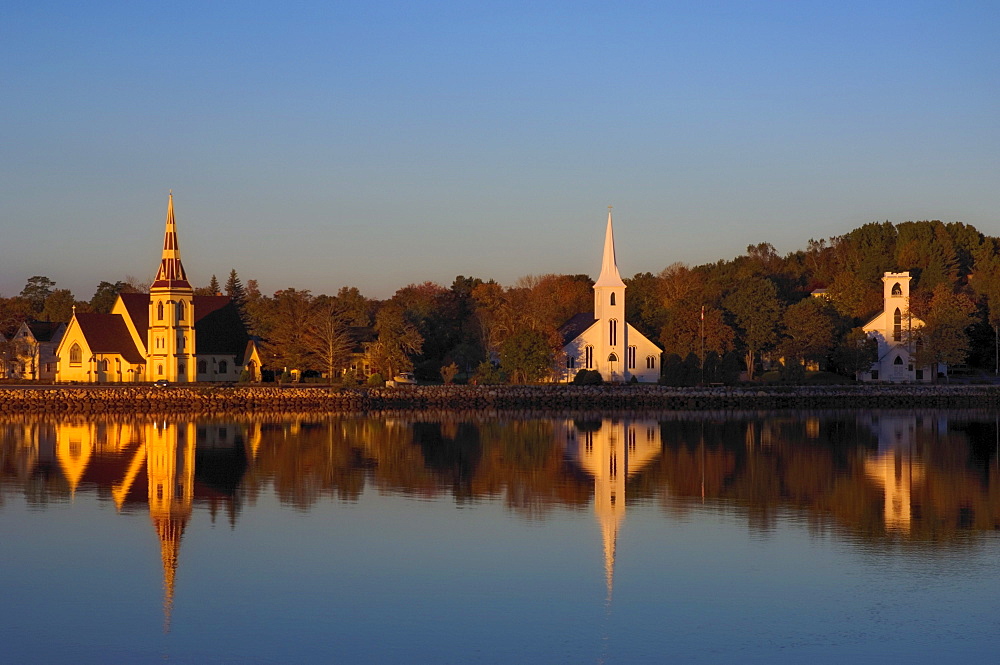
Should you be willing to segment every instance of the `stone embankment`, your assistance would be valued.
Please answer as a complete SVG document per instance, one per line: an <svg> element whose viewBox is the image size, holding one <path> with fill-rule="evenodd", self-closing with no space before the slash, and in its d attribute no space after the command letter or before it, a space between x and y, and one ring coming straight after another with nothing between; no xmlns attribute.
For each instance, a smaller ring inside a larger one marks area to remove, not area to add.
<svg viewBox="0 0 1000 665"><path fill-rule="evenodd" d="M1000 386L869 385L816 387L763 386L706 388L676 388L648 385L597 386L541 385L537 386L411 386L396 388L331 389L319 387L198 386L146 387L0 387L0 413L62 413L85 414L186 413L355 412L402 410L618 410L782 409L787 408L990 408L1000 405Z"/></svg>

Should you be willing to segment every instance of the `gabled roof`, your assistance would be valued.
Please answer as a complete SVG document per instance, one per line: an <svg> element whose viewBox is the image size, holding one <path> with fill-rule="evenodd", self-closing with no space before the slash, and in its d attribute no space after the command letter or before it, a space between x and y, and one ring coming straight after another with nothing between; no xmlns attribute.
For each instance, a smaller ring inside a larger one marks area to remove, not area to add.
<svg viewBox="0 0 1000 665"><path fill-rule="evenodd" d="M377 341L378 337L373 327L369 326L354 326L348 328L348 333L352 341L352 353L365 353L365 345Z"/></svg>
<svg viewBox="0 0 1000 665"><path fill-rule="evenodd" d="M32 336L36 342L49 342L53 341L53 337L65 329L65 324L61 322L35 321L26 321L23 325Z"/></svg>
<svg viewBox="0 0 1000 665"><path fill-rule="evenodd" d="M85 313L77 313L75 318L92 353L109 353L120 354L128 362L134 364L144 364L145 360L136 347L126 324L122 316L115 314Z"/></svg>
<svg viewBox="0 0 1000 665"><path fill-rule="evenodd" d="M225 354L240 357L245 353L249 339L238 309L227 296L195 296L193 301L195 320L195 354Z"/></svg>
<svg viewBox="0 0 1000 665"><path fill-rule="evenodd" d="M119 297L126 309L132 322L139 334L144 336L149 327L149 306L150 298L149 294L141 293L120 293Z"/></svg>
<svg viewBox="0 0 1000 665"><path fill-rule="evenodd" d="M597 320L591 312L577 313L565 323L558 331L561 337L564 346L568 344L579 336L593 325Z"/></svg>

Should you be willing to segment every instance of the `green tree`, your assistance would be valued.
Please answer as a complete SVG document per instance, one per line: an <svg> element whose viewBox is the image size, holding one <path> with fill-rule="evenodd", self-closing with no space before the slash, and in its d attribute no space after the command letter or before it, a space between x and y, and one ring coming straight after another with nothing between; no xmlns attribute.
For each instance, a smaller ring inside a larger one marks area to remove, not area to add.
<svg viewBox="0 0 1000 665"><path fill-rule="evenodd" d="M114 305L119 294L124 292L128 292L128 286L124 281L119 281L112 283L105 281L101 281L98 286L90 302L91 311L98 313L110 313Z"/></svg>
<svg viewBox="0 0 1000 665"><path fill-rule="evenodd" d="M71 320L76 302L71 291L67 289L55 289L49 294L44 303L42 312L39 314L42 320L67 323Z"/></svg>
<svg viewBox="0 0 1000 665"><path fill-rule="evenodd" d="M220 285L215 274L213 274L211 278L210 283L208 287L211 295L216 295L221 293Z"/></svg>
<svg viewBox="0 0 1000 665"><path fill-rule="evenodd" d="M25 286L22 290L19 296L29 302L34 312L40 314L44 307L45 301L53 291L56 284L57 283L45 276L34 276L29 278Z"/></svg>
<svg viewBox="0 0 1000 665"><path fill-rule="evenodd" d="M424 341L417 327L410 319L400 303L390 300L382 306L376 316L375 329L378 339L372 347L373 362L386 377L394 377L401 372L410 371L413 366L412 357L420 353Z"/></svg>
<svg viewBox="0 0 1000 665"><path fill-rule="evenodd" d="M549 337L543 331L527 329L518 332L507 339L502 346L500 352L500 368L510 379L512 383L523 383L539 381L551 374L554 357Z"/></svg>
<svg viewBox="0 0 1000 665"><path fill-rule="evenodd" d="M826 359L834 344L837 322L836 314L831 304L823 298L808 297L788 307L783 315L784 337L780 347L786 366L790 363L802 364L810 361L819 363Z"/></svg>
<svg viewBox="0 0 1000 665"><path fill-rule="evenodd" d="M733 318L739 331L739 338L744 349L748 378L753 381L755 373L755 364L758 354L774 345L778 338L778 323L782 313L775 286L770 280L762 277L751 277L741 284L725 298L723 305Z"/></svg>
<svg viewBox="0 0 1000 665"><path fill-rule="evenodd" d="M878 343L876 339L868 335L861 326L849 331L835 348L833 356L833 360L840 372L856 379L859 372L868 371L878 359Z"/></svg>
<svg viewBox="0 0 1000 665"><path fill-rule="evenodd" d="M917 338L915 361L920 366L932 365L932 378L936 381L939 364L959 364L964 362L969 351L969 339L966 330L972 324L975 305L969 297L963 293L956 293L946 284L940 284L934 289L927 312L924 316L924 326L914 331Z"/></svg>

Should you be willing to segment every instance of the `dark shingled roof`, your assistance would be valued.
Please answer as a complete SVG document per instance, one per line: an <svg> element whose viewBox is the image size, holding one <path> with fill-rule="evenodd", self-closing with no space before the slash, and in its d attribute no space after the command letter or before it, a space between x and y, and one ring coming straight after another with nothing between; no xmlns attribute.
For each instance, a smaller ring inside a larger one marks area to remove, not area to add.
<svg viewBox="0 0 1000 665"><path fill-rule="evenodd" d="M132 321L140 335L145 336L149 326L149 306L150 298L148 294L140 293L121 293L119 295Z"/></svg>
<svg viewBox="0 0 1000 665"><path fill-rule="evenodd" d="M222 354L240 356L245 350L249 339L238 310L228 296L208 296L194 295L193 304L195 320L195 354ZM135 293L124 293L120 296L139 333L144 335L149 326L149 310L150 298L149 294Z"/></svg>
<svg viewBox="0 0 1000 665"><path fill-rule="evenodd" d="M32 335L37 342L48 342L52 341L52 337L63 323L59 322L35 321L28 321L26 324Z"/></svg>
<svg viewBox="0 0 1000 665"><path fill-rule="evenodd" d="M363 353L365 350L364 344L377 341L378 337L373 327L369 326L353 326L348 328L348 333L353 343L352 348L352 353Z"/></svg>
<svg viewBox="0 0 1000 665"><path fill-rule="evenodd" d="M194 296L193 304L195 315L195 354L226 354L241 358L245 352L249 338L237 307L228 296Z"/></svg>
<svg viewBox="0 0 1000 665"><path fill-rule="evenodd" d="M75 317L92 353L120 353L127 362L134 364L144 364L145 360L137 349L123 317L117 314L79 313Z"/></svg>
<svg viewBox="0 0 1000 665"><path fill-rule="evenodd" d="M593 325L597 321L592 312L577 313L565 323L559 330L562 340L564 346L575 339Z"/></svg>

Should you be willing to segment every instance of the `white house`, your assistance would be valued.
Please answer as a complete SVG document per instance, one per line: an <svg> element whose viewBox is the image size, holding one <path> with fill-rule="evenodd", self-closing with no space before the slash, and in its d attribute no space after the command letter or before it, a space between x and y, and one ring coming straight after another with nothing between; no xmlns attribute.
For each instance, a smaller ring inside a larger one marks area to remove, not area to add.
<svg viewBox="0 0 1000 665"><path fill-rule="evenodd" d="M860 373L860 379L864 381L907 382L929 382L933 380L932 367L916 367L913 358L916 346L920 342L913 333L925 324L909 312L910 278L909 272L894 273L886 272L883 277L884 303L883 310L862 327L864 331L878 342L878 358L869 371ZM939 371L946 371L945 367L939 364Z"/></svg>
<svg viewBox="0 0 1000 665"><path fill-rule="evenodd" d="M598 370L604 380L616 382L629 381L634 377L641 382L656 382L660 375L660 361L662 350L625 320L625 285L620 275L616 262L613 233L612 216L609 209L601 272L594 286L594 312L577 314L560 328L564 346L565 365L557 379L570 382L581 369Z"/></svg>

